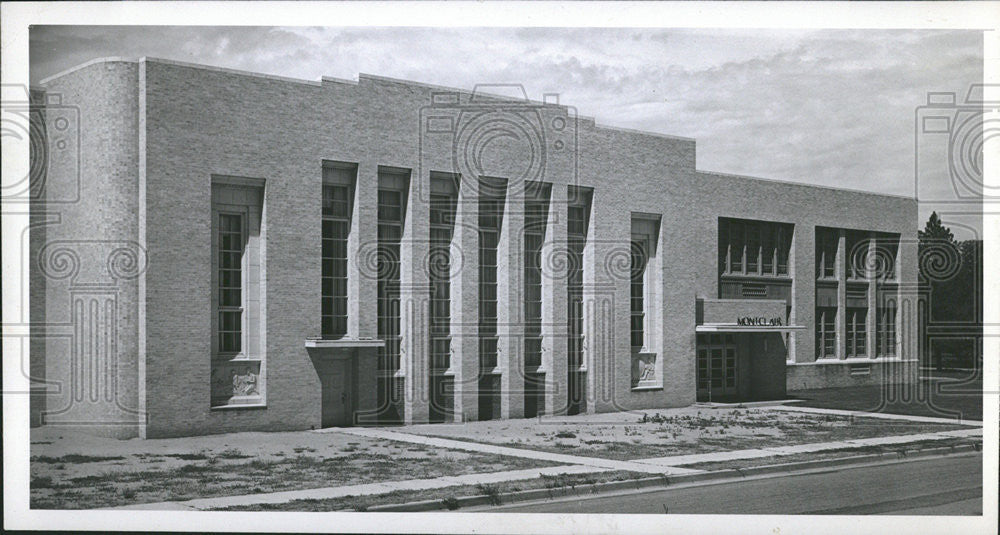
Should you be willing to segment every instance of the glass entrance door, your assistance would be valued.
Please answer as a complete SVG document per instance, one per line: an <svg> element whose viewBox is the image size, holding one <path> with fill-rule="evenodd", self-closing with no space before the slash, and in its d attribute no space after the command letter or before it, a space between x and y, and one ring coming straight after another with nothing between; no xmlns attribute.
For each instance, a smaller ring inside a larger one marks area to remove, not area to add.
<svg viewBox="0 0 1000 535"><path fill-rule="evenodd" d="M698 401L723 401L732 400L738 396L737 365L735 336L731 333L720 333L716 334L697 334L697 367L696 376Z"/></svg>

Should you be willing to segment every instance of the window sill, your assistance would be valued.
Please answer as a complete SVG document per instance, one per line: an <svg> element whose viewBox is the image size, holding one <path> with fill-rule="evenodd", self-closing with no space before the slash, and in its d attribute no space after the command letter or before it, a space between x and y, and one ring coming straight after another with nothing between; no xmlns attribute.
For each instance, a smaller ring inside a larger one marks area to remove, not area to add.
<svg viewBox="0 0 1000 535"><path fill-rule="evenodd" d="M631 388L631 391L635 392L650 391L663 390L663 385L656 383L646 384L640 383L640 384Z"/></svg>
<svg viewBox="0 0 1000 535"><path fill-rule="evenodd" d="M264 402L259 403L232 403L223 405L219 405L210 407L210 411L228 411L232 410L255 409L266 409L268 405Z"/></svg>
<svg viewBox="0 0 1000 535"><path fill-rule="evenodd" d="M756 274L748 273L744 274L740 273L725 273L721 274L721 279L744 280L756 280L770 282L784 282L791 283L793 279L790 275L785 274L781 275L776 275Z"/></svg>

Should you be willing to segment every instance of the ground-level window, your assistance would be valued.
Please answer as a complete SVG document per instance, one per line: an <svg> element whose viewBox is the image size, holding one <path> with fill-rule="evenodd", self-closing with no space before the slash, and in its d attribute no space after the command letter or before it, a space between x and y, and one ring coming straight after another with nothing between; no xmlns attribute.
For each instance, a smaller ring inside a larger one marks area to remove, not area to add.
<svg viewBox="0 0 1000 535"><path fill-rule="evenodd" d="M848 308L846 312L845 321L845 329L846 355L850 357L866 356L866 330L867 308Z"/></svg>
<svg viewBox="0 0 1000 535"><path fill-rule="evenodd" d="M820 307L816 309L816 354L817 358L834 358L836 355L836 333L835 329L837 308L833 307Z"/></svg>

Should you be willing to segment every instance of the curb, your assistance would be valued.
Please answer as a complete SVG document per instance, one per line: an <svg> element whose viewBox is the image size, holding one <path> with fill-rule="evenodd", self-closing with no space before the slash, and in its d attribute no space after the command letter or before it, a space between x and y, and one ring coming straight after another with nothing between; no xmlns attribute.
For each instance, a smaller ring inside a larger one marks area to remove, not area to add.
<svg viewBox="0 0 1000 535"><path fill-rule="evenodd" d="M418 501L400 504L388 504L369 507L366 512L415 512L451 510L484 505L496 505L580 495L596 494L624 490L639 490L652 487L667 487L675 485L722 479L738 479L752 476L801 471L838 466L955 454L982 450L982 443L974 443L914 450L900 450L839 458L761 466L737 469L728 469L672 476L668 475L569 487L533 489L495 495L481 495L456 497L452 508L447 507L444 500L439 499Z"/></svg>

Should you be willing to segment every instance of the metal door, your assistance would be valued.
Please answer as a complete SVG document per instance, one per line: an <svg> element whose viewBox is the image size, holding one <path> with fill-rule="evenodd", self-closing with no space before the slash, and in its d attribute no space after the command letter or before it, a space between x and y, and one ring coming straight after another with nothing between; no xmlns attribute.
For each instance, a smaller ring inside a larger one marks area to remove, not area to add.
<svg viewBox="0 0 1000 535"><path fill-rule="evenodd" d="M322 378L322 427L351 425L352 403L351 360L336 360L329 363Z"/></svg>

